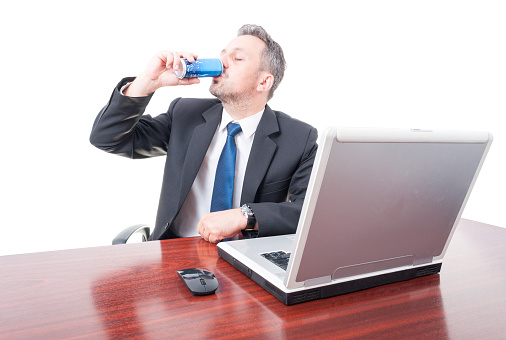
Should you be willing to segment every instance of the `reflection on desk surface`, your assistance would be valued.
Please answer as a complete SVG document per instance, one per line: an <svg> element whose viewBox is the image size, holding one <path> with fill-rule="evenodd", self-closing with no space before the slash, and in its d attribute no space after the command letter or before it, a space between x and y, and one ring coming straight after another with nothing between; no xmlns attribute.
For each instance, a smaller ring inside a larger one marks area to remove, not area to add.
<svg viewBox="0 0 506 340"><path fill-rule="evenodd" d="M136 336L159 338L187 336L190 329L193 337L304 338L319 336L354 337L421 338L499 338L506 330L502 316L506 311L506 294L503 288L506 284L506 230L464 220L459 226L447 254L440 274L292 306L286 306L217 256L216 247L197 238L11 256L0 257L0 335L9 338L62 338L77 337L100 338L118 338ZM197 297L192 295L178 277L176 270L191 267L205 267L215 274L220 284L215 295Z"/></svg>

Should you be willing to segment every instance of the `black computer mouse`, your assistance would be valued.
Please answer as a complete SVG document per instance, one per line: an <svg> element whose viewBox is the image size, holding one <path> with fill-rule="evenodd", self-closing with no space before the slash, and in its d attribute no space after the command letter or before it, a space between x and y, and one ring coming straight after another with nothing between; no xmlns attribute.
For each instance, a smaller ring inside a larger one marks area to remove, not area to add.
<svg viewBox="0 0 506 340"><path fill-rule="evenodd" d="M218 281L213 273L212 273L206 269L200 268L190 268L186 269L177 271L180 277L186 285L193 295L209 295L215 293L218 287Z"/></svg>

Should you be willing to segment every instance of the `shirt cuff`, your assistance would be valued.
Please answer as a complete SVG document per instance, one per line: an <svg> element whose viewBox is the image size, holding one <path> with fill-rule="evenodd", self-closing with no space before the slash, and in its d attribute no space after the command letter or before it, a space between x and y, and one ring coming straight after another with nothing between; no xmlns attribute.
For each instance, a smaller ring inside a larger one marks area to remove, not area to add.
<svg viewBox="0 0 506 340"><path fill-rule="evenodd" d="M124 96L124 91L129 87L132 82L129 82L127 83L121 87L120 92L120 94Z"/></svg>

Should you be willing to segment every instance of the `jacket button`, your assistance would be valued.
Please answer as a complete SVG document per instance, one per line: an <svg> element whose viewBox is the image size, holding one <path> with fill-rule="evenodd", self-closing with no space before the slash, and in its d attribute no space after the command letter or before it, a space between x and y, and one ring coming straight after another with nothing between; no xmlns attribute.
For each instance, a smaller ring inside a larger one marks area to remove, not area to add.
<svg viewBox="0 0 506 340"><path fill-rule="evenodd" d="M166 231L169 227L169 223L166 223L165 227L164 228Z"/></svg>

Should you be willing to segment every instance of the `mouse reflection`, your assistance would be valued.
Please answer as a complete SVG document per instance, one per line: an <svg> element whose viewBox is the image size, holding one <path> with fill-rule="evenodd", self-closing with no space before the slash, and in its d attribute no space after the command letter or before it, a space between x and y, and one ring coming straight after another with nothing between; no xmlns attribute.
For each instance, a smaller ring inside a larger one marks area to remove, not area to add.
<svg viewBox="0 0 506 340"><path fill-rule="evenodd" d="M255 285L252 290L253 298L245 297L245 291L239 282L248 280L242 273L229 268L229 264L219 258L217 254L216 245L204 241L198 238L173 241L157 242L141 245L151 247L159 243L159 249L154 256L137 257L131 256L118 264L117 269L95 280L91 288L94 305L100 316L103 328L110 338L121 338L148 335L163 338L170 332L171 337L188 337L188 328L211 337L223 336L225 327L228 334L239 334L243 331L254 331L256 326L250 322L250 314L244 313L245 309L254 310L260 322L268 322L278 319L261 301L268 297L267 302L277 305L279 301L264 292L261 287ZM206 296L193 296L179 277L177 271L186 268L205 268L215 275L220 284L214 294ZM277 320L273 325L273 334L281 335L278 325L282 324L282 320ZM225 275L221 269L226 269Z"/></svg>

